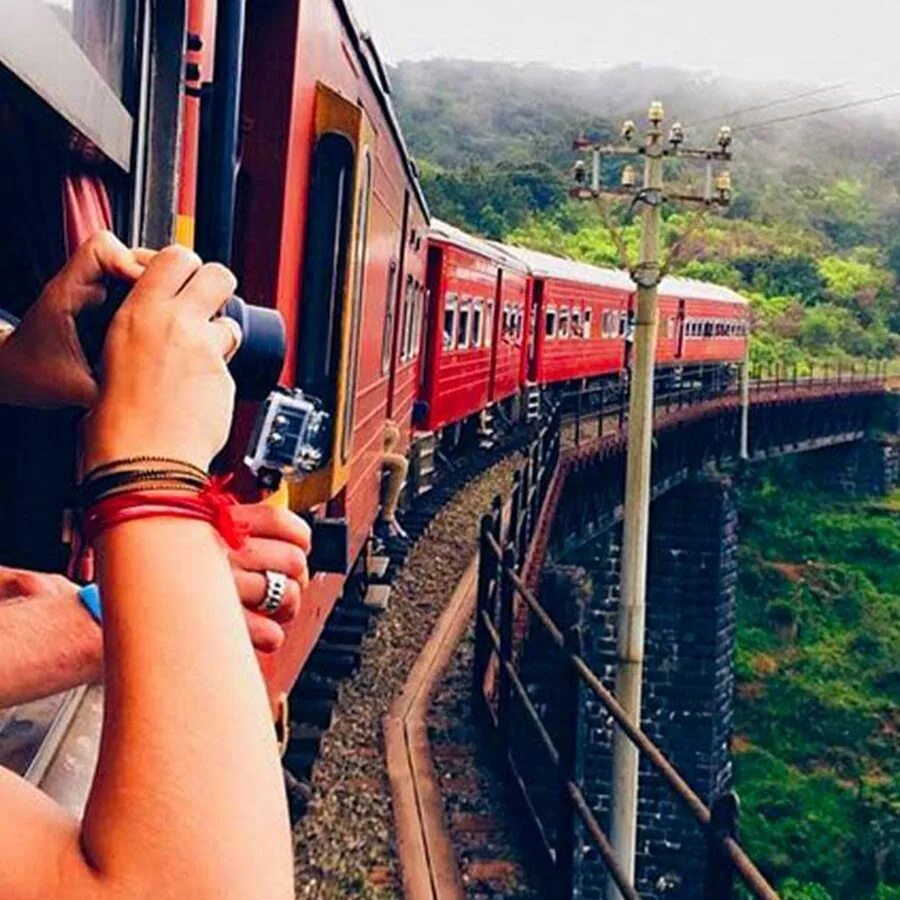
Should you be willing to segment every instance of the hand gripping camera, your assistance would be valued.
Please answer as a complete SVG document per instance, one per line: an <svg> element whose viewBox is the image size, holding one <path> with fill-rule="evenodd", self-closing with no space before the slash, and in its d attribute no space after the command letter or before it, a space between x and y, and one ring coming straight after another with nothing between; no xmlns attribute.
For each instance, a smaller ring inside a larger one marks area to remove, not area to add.
<svg viewBox="0 0 900 900"><path fill-rule="evenodd" d="M239 400L263 401L245 460L255 475L266 481L266 475L291 477L316 471L327 458L330 447L330 417L317 402L305 397L300 390L291 391L277 386L286 353L286 335L283 319L276 310L251 305L234 295L223 306L220 314L235 320L241 329L242 341L229 365ZM108 328L117 310L129 292L130 285L120 281L109 281L107 301L97 307L86 309L78 316L77 327L79 338L89 364L96 370Z"/></svg>

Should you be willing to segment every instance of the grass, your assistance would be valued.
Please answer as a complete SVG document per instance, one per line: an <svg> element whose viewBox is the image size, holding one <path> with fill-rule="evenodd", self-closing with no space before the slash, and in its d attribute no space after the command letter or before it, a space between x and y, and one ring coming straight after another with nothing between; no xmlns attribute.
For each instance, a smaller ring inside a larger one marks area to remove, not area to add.
<svg viewBox="0 0 900 900"><path fill-rule="evenodd" d="M742 535L738 605L738 690L735 750L736 785L742 801L741 834L752 856L778 884L785 900L900 900L900 739L900 493L873 502L824 493L796 463L785 463L755 473L741 491Z"/></svg>

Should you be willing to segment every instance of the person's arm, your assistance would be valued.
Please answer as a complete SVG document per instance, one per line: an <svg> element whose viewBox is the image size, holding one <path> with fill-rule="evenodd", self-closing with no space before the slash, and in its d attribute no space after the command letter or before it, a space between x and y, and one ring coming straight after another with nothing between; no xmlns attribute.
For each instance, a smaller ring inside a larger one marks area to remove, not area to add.
<svg viewBox="0 0 900 900"><path fill-rule="evenodd" d="M207 523L153 518L114 526L97 541L99 583L104 599L106 707L98 768L82 826L64 817L49 801L17 780L0 775L0 896L13 900L120 900L193 898L215 900L285 900L294 896L290 829L280 767L266 692L240 613L235 586L222 543ZM112 323L104 354L105 381L87 433L86 466L142 454L172 457L205 467L225 442L233 403L233 387L222 357L234 341L229 329L209 320L234 289L234 280L221 266L204 266L183 248L169 248L154 259Z"/></svg>
<svg viewBox="0 0 900 900"><path fill-rule="evenodd" d="M0 568L0 709L21 704L99 680L102 675L102 645L101 630L78 599L76 586L63 577Z"/></svg>

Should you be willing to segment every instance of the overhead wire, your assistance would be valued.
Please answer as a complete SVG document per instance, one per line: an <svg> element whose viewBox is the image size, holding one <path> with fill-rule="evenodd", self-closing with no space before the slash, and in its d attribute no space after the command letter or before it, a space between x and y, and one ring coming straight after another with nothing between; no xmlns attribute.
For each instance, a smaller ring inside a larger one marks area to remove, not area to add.
<svg viewBox="0 0 900 900"><path fill-rule="evenodd" d="M743 132L769 126L808 118L832 112L869 105L891 99L900 98L900 89L876 96L811 110L801 113L793 114L734 127L733 133Z"/></svg>
<svg viewBox="0 0 900 900"><path fill-rule="evenodd" d="M779 105L831 92L850 85L850 81L846 81L805 91L750 106L737 109L723 114L702 119L690 125L694 127L715 122L726 121L734 117L766 109Z"/></svg>

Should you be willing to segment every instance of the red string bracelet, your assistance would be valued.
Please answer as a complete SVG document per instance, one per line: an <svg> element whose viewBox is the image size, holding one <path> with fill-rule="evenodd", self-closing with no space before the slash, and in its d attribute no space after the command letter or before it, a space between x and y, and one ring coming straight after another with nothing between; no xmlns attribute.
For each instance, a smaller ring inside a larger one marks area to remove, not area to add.
<svg viewBox="0 0 900 900"><path fill-rule="evenodd" d="M244 544L249 528L233 519L233 508L237 503L235 497L223 489L228 480L213 479L210 485L194 495L171 493L134 491L121 493L99 500L85 511L83 521L83 533L86 544L92 544L99 535L110 528L123 523L151 518L175 518L205 521L212 525L232 549L238 549Z"/></svg>

